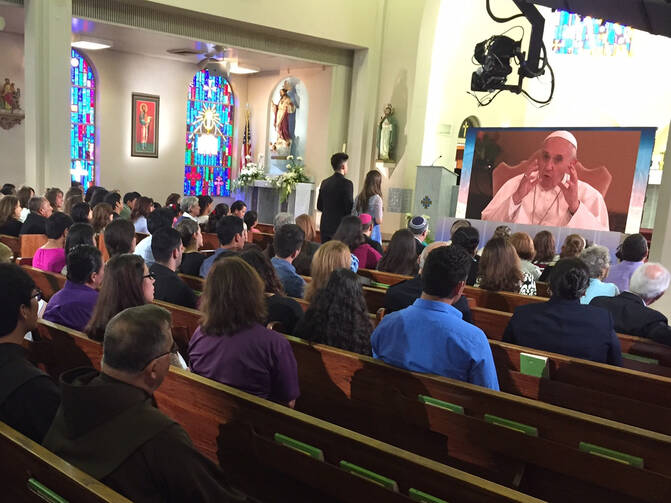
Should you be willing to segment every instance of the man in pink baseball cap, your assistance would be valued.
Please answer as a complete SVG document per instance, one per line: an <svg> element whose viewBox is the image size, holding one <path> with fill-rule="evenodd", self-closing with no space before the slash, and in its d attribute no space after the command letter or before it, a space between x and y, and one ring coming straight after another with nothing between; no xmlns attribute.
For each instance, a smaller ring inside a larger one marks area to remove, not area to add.
<svg viewBox="0 0 671 503"><path fill-rule="evenodd" d="M579 162L577 158L578 142L574 135L567 131L560 130L551 133L546 137L540 150L525 162L525 172L510 179L502 186L482 213L482 220L488 220L550 226L564 226L605 231L609 231L608 210L600 192L587 183L579 180L576 167Z"/></svg>

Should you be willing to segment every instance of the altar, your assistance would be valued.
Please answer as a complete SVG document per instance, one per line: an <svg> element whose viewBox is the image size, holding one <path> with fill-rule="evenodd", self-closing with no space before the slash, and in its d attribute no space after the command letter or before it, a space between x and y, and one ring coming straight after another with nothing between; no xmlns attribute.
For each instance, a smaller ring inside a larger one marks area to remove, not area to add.
<svg viewBox="0 0 671 503"><path fill-rule="evenodd" d="M302 214L312 214L315 202L315 184L311 183L297 183L294 189L285 202L280 202L280 192L278 188L273 187L272 183L266 180L255 180L251 186L246 187L239 192L239 198L247 204L248 210L253 210L258 213L258 223L272 224L274 220L275 215L280 212L288 212L296 217Z"/></svg>

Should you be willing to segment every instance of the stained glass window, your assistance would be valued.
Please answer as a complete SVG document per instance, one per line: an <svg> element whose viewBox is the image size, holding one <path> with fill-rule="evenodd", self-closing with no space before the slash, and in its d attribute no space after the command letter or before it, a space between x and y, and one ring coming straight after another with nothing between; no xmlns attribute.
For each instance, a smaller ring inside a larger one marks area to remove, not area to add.
<svg viewBox="0 0 671 503"><path fill-rule="evenodd" d="M96 130L95 121L96 91L94 70L89 61L75 49L71 49L71 180L81 182L84 187L88 187L94 183L96 152Z"/></svg>
<svg viewBox="0 0 671 503"><path fill-rule="evenodd" d="M559 54L590 55L602 55L606 56L625 55L630 55L633 31L630 27L587 16L583 17L579 15L565 11L558 10L553 13L554 27L554 33L552 47L552 51Z"/></svg>
<svg viewBox="0 0 671 503"><path fill-rule="evenodd" d="M230 172L232 164L233 124L234 97L230 84L224 77L211 75L205 68L196 74L188 90L185 156L184 195L197 195L226 196L230 195Z"/></svg>

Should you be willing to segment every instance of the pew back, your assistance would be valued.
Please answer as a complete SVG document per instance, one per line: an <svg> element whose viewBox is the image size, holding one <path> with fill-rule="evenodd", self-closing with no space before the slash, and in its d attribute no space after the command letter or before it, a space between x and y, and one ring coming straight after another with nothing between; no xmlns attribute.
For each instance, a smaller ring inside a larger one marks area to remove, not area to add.
<svg viewBox="0 0 671 503"><path fill-rule="evenodd" d="M507 488L295 411L190 373L172 368L155 396L160 409L184 427L198 449L215 462L219 462L237 485L250 494L276 501L278 493L291 495L292 501L367 502L371 501L402 502L409 501L407 494L413 488L445 500L461 502L540 501ZM40 333L44 339L43 344L67 339L99 369L101 346L78 333L47 322L40 322ZM343 460L383 475L375 484L343 469ZM278 442L277 433L309 445L308 450L292 441L290 449ZM385 488L390 479L397 490ZM42 351L41 355L48 358L48 351ZM65 356L58 351L58 358L62 360ZM79 365L80 361L72 361L71 365Z"/></svg>
<svg viewBox="0 0 671 503"><path fill-rule="evenodd" d="M81 503L130 503L130 501L103 484L68 463L41 446L0 421L0 457L3 461L0 473L0 483L3 501L22 503L37 503L47 501L55 502L66 501Z"/></svg>

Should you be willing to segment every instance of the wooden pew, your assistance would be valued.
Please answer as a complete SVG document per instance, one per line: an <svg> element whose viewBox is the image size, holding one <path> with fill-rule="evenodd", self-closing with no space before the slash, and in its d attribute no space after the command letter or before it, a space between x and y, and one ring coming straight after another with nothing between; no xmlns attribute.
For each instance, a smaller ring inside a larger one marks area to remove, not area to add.
<svg viewBox="0 0 671 503"><path fill-rule="evenodd" d="M130 503L130 501L65 461L4 423L0 422L0 457L3 461L0 473L0 485L2 493L2 501L17 503L57 502L66 501L81 503Z"/></svg>
<svg viewBox="0 0 671 503"><path fill-rule="evenodd" d="M44 300L49 301L52 296L58 291L64 287L66 279L64 275L41 270L33 267L24 265L22 267L34 281L37 288L39 288L42 293Z"/></svg>
<svg viewBox="0 0 671 503"><path fill-rule="evenodd" d="M202 233L203 239L203 244L202 249L216 249L220 247L220 243L216 233Z"/></svg>
<svg viewBox="0 0 671 503"><path fill-rule="evenodd" d="M579 411L666 434L671 434L671 410L667 398L671 393L671 379L659 378L639 372L631 371L556 354L534 350L491 340L492 350L496 364L502 391ZM522 352L535 354L549 358L549 378L542 378L521 374L520 369L520 356ZM197 328L198 320L196 311L165 303L157 303L171 311L173 318L173 326L187 326L190 334ZM303 346L306 342L287 336L294 348L300 372L306 358ZM305 386L314 386L310 380L307 385L302 383L301 388L305 392ZM326 346L317 346L322 349L340 351ZM343 352L344 357L351 358L353 353ZM347 368L347 362L343 362L343 368ZM404 370L392 369L406 374ZM435 379L451 382L438 377ZM387 378L384 374L379 379ZM377 385L371 381L370 386ZM328 375L334 377L329 370ZM354 379L350 376L344 379Z"/></svg>
<svg viewBox="0 0 671 503"><path fill-rule="evenodd" d="M643 437L653 438L666 444L671 438L598 418L448 379L413 373L391 367L367 357L290 338L297 358L301 390L296 408L317 417L326 418L340 425L450 464L465 463L472 470L484 470L491 476L501 475L501 467L516 466L525 472L521 476L520 490L556 501L582 501L592 497L599 501L625 501L656 500L671 489L668 473L656 482L661 493L638 491L636 481L645 471L591 455L579 449L580 442L585 442L629 453L635 446L642 447L647 441ZM530 436L482 421L486 414L515 421L506 425L514 429L528 424L538 428ZM442 400L436 406L420 403L420 395ZM658 451L652 447L645 453L638 451L645 459ZM629 481L615 480L611 477L626 477ZM612 488L619 496L605 488Z"/></svg>
<svg viewBox="0 0 671 503"><path fill-rule="evenodd" d="M193 290L197 292L202 292L204 287L204 279L198 276L195 276L179 273L179 277Z"/></svg>
<svg viewBox="0 0 671 503"><path fill-rule="evenodd" d="M263 250L267 248L269 244L272 244L274 239L274 234L256 233L252 233L252 242L258 246Z"/></svg>
<svg viewBox="0 0 671 503"><path fill-rule="evenodd" d="M0 242L4 244L9 247L12 251L13 256L15 261L21 257L21 251L20 242L18 237L0 234Z"/></svg>
<svg viewBox="0 0 671 503"><path fill-rule="evenodd" d="M367 278L378 283L391 286L401 282L412 278L412 276L401 275L397 274L384 272L371 269L359 268L357 272L359 275Z"/></svg>
<svg viewBox="0 0 671 503"><path fill-rule="evenodd" d="M411 490L419 490L441 499L418 499L413 501L488 502L536 502L541 501L510 489L296 411L187 372L171 368L163 384L154 394L159 408L185 428L198 449L215 462L219 462L234 484L250 495L270 501L324 502L408 502ZM43 342L31 344L51 346L51 351L38 351L42 356L55 355L45 363L48 371L56 359L59 370L71 358L70 365L77 366L82 362L61 350L68 345L99 368L101 345L78 333L47 322L39 322ZM343 460L384 476L375 483L341 469ZM277 434L308 444L307 448L292 442L290 448L278 442ZM396 486L396 491L386 488L387 484Z"/></svg>
<svg viewBox="0 0 671 503"><path fill-rule="evenodd" d="M47 242L47 236L43 234L25 234L19 236L20 246L20 257L25 258L30 258L34 257L36 250L42 246Z"/></svg>
<svg viewBox="0 0 671 503"><path fill-rule="evenodd" d="M542 297L548 298L551 296L551 292L549 283L545 282L536 281L537 295L537 296Z"/></svg>
<svg viewBox="0 0 671 503"><path fill-rule="evenodd" d="M649 372L661 375L670 376L669 367L671 367L671 347L666 346L644 338L621 334L617 334L624 357L623 364L628 368ZM474 324L483 330L489 339L502 340L505 329L512 315L512 313L477 307L471 309ZM630 355L643 357L652 360L649 362L642 362L634 360Z"/></svg>

